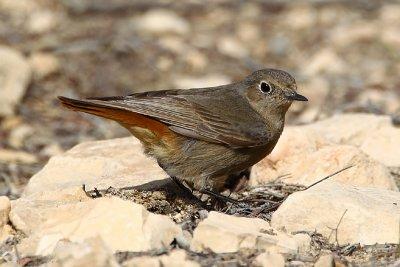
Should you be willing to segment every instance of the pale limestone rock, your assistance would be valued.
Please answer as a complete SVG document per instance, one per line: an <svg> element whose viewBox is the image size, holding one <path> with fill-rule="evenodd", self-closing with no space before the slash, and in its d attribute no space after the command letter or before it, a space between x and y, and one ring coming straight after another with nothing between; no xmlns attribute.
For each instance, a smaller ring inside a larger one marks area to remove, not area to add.
<svg viewBox="0 0 400 267"><path fill-rule="evenodd" d="M334 45L344 47L356 42L365 41L370 41L377 37L381 29L379 25L375 22L371 21L372 22L360 21L351 24L351 25L345 24L347 25L339 25L334 28L329 34L330 39Z"/></svg>
<svg viewBox="0 0 400 267"><path fill-rule="evenodd" d="M390 25L382 29L381 36L381 37L383 41L384 42L395 47L398 47L400 44L400 31L398 27L399 26L394 26Z"/></svg>
<svg viewBox="0 0 400 267"><path fill-rule="evenodd" d="M29 64L20 52L8 47L4 46L0 46L0 59L1 57L0 66L0 117L12 115L14 113L16 105L18 104L24 95L27 88L31 79L31 70Z"/></svg>
<svg viewBox="0 0 400 267"><path fill-rule="evenodd" d="M14 229L9 225L7 224L2 227L0 227L0 245L7 240L11 238L12 238L15 233Z"/></svg>
<svg viewBox="0 0 400 267"><path fill-rule="evenodd" d="M346 71L346 66L345 62L341 59L333 49L329 48L325 48L324 49L320 49L317 53L307 60L307 64L304 66L303 71L305 75L312 76L322 73L331 73L335 74L342 73Z"/></svg>
<svg viewBox="0 0 400 267"><path fill-rule="evenodd" d="M28 15L32 12L38 9L38 3L34 1L28 0L21 0L17 1L13 0L0 0L0 9L5 12L8 12L11 16L16 17L23 17Z"/></svg>
<svg viewBox="0 0 400 267"><path fill-rule="evenodd" d="M130 259L122 264L123 267L162 267L160 261L158 258L159 257L144 256L140 256L142 257L137 257Z"/></svg>
<svg viewBox="0 0 400 267"><path fill-rule="evenodd" d="M318 14L317 14L312 6L308 4L304 4L300 6L299 5L295 5L290 9L286 15L284 20L283 21L286 27L293 28L291 29L299 30L306 29L312 27L316 23Z"/></svg>
<svg viewBox="0 0 400 267"><path fill-rule="evenodd" d="M29 59L29 62L31 66L33 73L36 78L41 79L58 72L60 68L60 63L58 59L53 55L49 53L38 52L31 55Z"/></svg>
<svg viewBox="0 0 400 267"><path fill-rule="evenodd" d="M183 18L179 16L175 13L169 10L163 9L154 9L147 12L143 15L139 17L134 18L131 23L138 31L150 33L155 34L172 33L179 34L185 34L190 30L190 26L188 22Z"/></svg>
<svg viewBox="0 0 400 267"><path fill-rule="evenodd" d="M292 112L301 112L297 120L298 122L303 124L312 122L319 119L321 109L322 109L326 102L326 100L329 94L329 85L328 81L318 76L311 79L304 83L301 83L297 86L301 89L300 93L304 95L308 98L309 102L306 104L296 101L292 105L289 111Z"/></svg>
<svg viewBox="0 0 400 267"><path fill-rule="evenodd" d="M237 217L212 211L205 220L199 223L194 231L191 246L192 250L199 252L209 249L217 253L235 252L242 248L252 248L265 249L269 251L282 252L294 252L298 249L296 241L290 236L282 232L278 232L271 228L268 222L257 218L253 218Z"/></svg>
<svg viewBox="0 0 400 267"><path fill-rule="evenodd" d="M181 54L184 51L189 51L190 48L184 41L180 36L172 36L166 35L168 36L164 36L158 40L158 44L164 49L165 49L177 54Z"/></svg>
<svg viewBox="0 0 400 267"><path fill-rule="evenodd" d="M204 54L197 50L193 49L186 53L185 60L189 66L195 70L204 70L208 65L208 58Z"/></svg>
<svg viewBox="0 0 400 267"><path fill-rule="evenodd" d="M371 157L387 166L393 167L400 166L400 150L398 149L400 146L400 129L393 126L391 122L390 116L386 116L369 114L345 114L343 115L338 115L333 117L304 127L310 129L311 129L331 142L336 143L353 145L358 147Z"/></svg>
<svg viewBox="0 0 400 267"><path fill-rule="evenodd" d="M299 234L296 234L292 237L296 240L298 247L298 252L302 254L305 254L309 252L311 248L311 237L307 234L301 233L297 233Z"/></svg>
<svg viewBox="0 0 400 267"><path fill-rule="evenodd" d="M344 145L335 145L327 143L317 135L308 131L303 131L302 127L288 127L284 132L280 140L271 155L257 164L252 168L251 181L253 185L271 181L282 175L289 174L291 176L283 178L286 183L301 184L307 186L345 167L352 165L353 167L331 178L333 180L348 184L363 186L371 186L393 190L398 190L393 177L387 167L372 159L356 147Z"/></svg>
<svg viewBox="0 0 400 267"><path fill-rule="evenodd" d="M358 187L340 184L332 181L325 181L305 191L295 193L289 196L273 215L271 225L276 229L284 229L290 233L297 231L315 231L330 239L330 242L335 242L335 233L332 229L338 228L337 232L337 240L339 244L358 243L368 245L378 243L398 243L400 239L400 193L398 192L374 188ZM338 227L339 221L343 215L343 218Z"/></svg>
<svg viewBox="0 0 400 267"><path fill-rule="evenodd" d="M362 92L360 94L357 98L356 102L358 102L360 106L366 106L371 105L378 107L379 109L384 110L386 114L390 114L396 111L399 106L400 97L393 91L383 91L374 89L370 89ZM374 72L375 73L370 75L369 80L371 84L380 84L384 83L383 79L386 79L386 74L382 73L378 75Z"/></svg>
<svg viewBox="0 0 400 267"><path fill-rule="evenodd" d="M102 141L87 142L76 146L62 155L52 157L44 168L30 179L29 184L25 187L24 196L40 192L45 188L46 191L56 191L61 189L81 187L84 183L89 191L94 187L101 189L105 189L111 186L117 188L139 185L152 181L163 179L169 177L154 161L143 154L141 145L138 140L132 137Z"/></svg>
<svg viewBox="0 0 400 267"><path fill-rule="evenodd" d="M0 196L0 244L1 244L15 233L11 226L7 224L9 220L9 215L11 208L11 204L9 199L5 196Z"/></svg>
<svg viewBox="0 0 400 267"><path fill-rule="evenodd" d="M10 145L17 149L22 147L24 143L25 139L26 139L34 133L34 128L31 126L27 124L22 124L15 128L11 131L9 137L9 141Z"/></svg>
<svg viewBox="0 0 400 267"><path fill-rule="evenodd" d="M82 243L86 239L99 236L112 251L145 251L153 249L159 249L169 245L176 237L182 234L181 229L166 216L153 214L149 212L141 205L114 197L109 198L89 199L77 195L70 195L70 201L64 196L50 198L46 196L41 200L36 197L33 201L25 197L12 202L12 210L10 214L10 219L14 226L29 236L28 238L23 240L19 248L20 254L47 255L52 253L59 240L66 239L75 242ZM76 201L81 197L81 202Z"/></svg>
<svg viewBox="0 0 400 267"><path fill-rule="evenodd" d="M284 257L280 254L275 252L265 252L257 256L253 263L255 266L266 267L284 267L285 265L285 261Z"/></svg>
<svg viewBox="0 0 400 267"><path fill-rule="evenodd" d="M185 250L174 250L169 254L156 257L151 257L147 256L137 257L131 259L123 263L123 267L200 267L200 264L193 261L187 259Z"/></svg>
<svg viewBox="0 0 400 267"><path fill-rule="evenodd" d="M334 259L332 255L333 254L327 254L319 257L317 261L315 263L314 267L334 267L335 265Z"/></svg>
<svg viewBox="0 0 400 267"><path fill-rule="evenodd" d="M251 184L255 185L273 180L282 175L290 174L290 178L285 176L284 181L288 183L296 183L308 186L322 178L352 164L353 167L331 178L331 180L358 186L369 186L393 190L398 190L393 177L386 166L399 166L400 152L395 149L400 146L400 130L390 125L390 118L386 116L353 114L337 116L329 119L304 126L298 126L286 127L276 146L270 155L252 168L251 179Z"/></svg>
<svg viewBox="0 0 400 267"><path fill-rule="evenodd" d="M32 154L22 151L13 150L9 149L0 149L0 162L9 163L15 163L32 164L37 162L38 160L36 156Z"/></svg>
<svg viewBox="0 0 400 267"><path fill-rule="evenodd" d="M0 196L0 228L8 223L10 210L11 210L11 204L9 199L5 196Z"/></svg>
<svg viewBox="0 0 400 267"><path fill-rule="evenodd" d="M88 239L81 243L75 243L64 240L59 241L54 249L53 258L50 263L46 264L46 266L53 267L74 267L87 266L100 267L107 266L114 267L120 266L117 262L112 252L104 243L100 237Z"/></svg>
<svg viewBox="0 0 400 267"><path fill-rule="evenodd" d="M59 24L59 20L60 14L56 14L53 12L49 10L38 10L30 14L28 19L26 22L26 28L29 33L34 34L42 34L50 31L54 29Z"/></svg>
<svg viewBox="0 0 400 267"><path fill-rule="evenodd" d="M234 58L243 58L247 56L248 56L248 51L239 41L234 38L230 37L222 37L217 43L217 47L218 49L221 53Z"/></svg>

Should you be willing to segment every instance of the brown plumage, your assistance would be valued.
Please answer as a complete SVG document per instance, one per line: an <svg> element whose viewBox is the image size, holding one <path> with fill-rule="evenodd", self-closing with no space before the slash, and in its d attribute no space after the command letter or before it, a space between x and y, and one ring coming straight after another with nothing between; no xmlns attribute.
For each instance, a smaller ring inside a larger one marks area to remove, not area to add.
<svg viewBox="0 0 400 267"><path fill-rule="evenodd" d="M91 98L83 100L76 100L63 97L59 97L63 105L71 109L114 120L126 128L143 143L146 154L154 157L162 168L170 175L184 181L195 189L210 189L216 191L222 191L225 187L228 178L249 168L271 152L278 140L283 130L285 114L293 100L307 101L306 98L296 93L296 85L294 80L288 73L278 70L266 69L255 72L240 82L216 87L179 90L154 91L123 96L98 98Z"/></svg>

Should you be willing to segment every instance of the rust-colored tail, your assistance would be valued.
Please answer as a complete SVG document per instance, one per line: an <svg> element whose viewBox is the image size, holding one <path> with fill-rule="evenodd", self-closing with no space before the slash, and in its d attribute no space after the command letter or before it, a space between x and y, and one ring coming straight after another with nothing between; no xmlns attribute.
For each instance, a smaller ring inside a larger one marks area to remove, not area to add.
<svg viewBox="0 0 400 267"><path fill-rule="evenodd" d="M125 127L133 133L137 138L142 139L141 136L134 133L132 131L132 127L138 127L149 130L155 135L159 138L162 138L170 136L175 134L168 128L166 124L160 122L153 118L131 111L116 107L108 105L107 101L95 100L79 100L67 98L68 97L59 96L58 98L64 106L68 108L73 110L91 114L116 121Z"/></svg>

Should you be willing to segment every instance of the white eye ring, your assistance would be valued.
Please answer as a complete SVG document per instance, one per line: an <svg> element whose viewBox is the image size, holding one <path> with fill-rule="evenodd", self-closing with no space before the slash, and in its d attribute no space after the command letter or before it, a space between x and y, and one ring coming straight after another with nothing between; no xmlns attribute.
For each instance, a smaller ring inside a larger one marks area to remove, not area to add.
<svg viewBox="0 0 400 267"><path fill-rule="evenodd" d="M259 88L262 93L267 93L267 94L272 92L272 88L267 82L263 81L259 84Z"/></svg>

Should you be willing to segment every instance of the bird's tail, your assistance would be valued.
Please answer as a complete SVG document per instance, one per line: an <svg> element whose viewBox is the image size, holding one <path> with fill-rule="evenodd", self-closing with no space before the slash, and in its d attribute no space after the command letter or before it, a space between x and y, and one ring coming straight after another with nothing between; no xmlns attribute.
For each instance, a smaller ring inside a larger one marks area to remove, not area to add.
<svg viewBox="0 0 400 267"><path fill-rule="evenodd" d="M114 106L105 100L94 99L80 100L73 99L61 96L58 96L59 100L61 101L62 105L72 110L78 111L91 114L116 121L132 132L132 133L141 140L145 137L140 135L144 132L135 130L139 127L139 128L151 131L151 135L152 134L160 138L165 136L173 134L166 124L160 122L153 118L138 113Z"/></svg>

